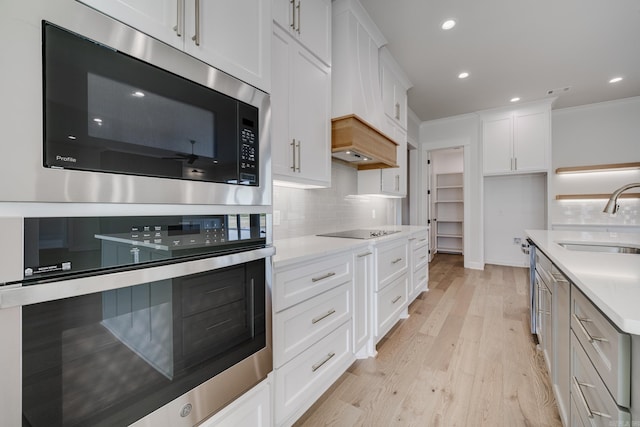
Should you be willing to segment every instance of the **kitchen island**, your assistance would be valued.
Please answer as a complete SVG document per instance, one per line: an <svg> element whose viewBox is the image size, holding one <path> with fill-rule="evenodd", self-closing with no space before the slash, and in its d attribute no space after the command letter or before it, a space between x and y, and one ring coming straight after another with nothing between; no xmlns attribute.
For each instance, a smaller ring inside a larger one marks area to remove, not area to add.
<svg viewBox="0 0 640 427"><path fill-rule="evenodd" d="M565 425L589 426L594 425L635 425L640 422L640 300L640 234L576 231L527 230L527 234L536 248L533 296L533 308L536 314L536 331L546 362L561 416Z"/></svg>

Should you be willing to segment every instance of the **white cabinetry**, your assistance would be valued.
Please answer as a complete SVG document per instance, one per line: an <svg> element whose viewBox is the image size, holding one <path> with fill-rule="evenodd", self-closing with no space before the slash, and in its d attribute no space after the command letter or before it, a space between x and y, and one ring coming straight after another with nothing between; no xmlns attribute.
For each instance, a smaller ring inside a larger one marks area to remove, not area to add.
<svg viewBox="0 0 640 427"><path fill-rule="evenodd" d="M312 187L327 187L331 185L331 163L330 140L331 136L330 109L330 97L331 91L330 68L321 62L279 26L273 26L272 56L273 76L271 98L272 120L272 168L274 180Z"/></svg>
<svg viewBox="0 0 640 427"><path fill-rule="evenodd" d="M265 91L270 92L270 57L271 5L270 1L254 0L219 0L215 1L195 0L78 0L116 19L193 56Z"/></svg>
<svg viewBox="0 0 640 427"><path fill-rule="evenodd" d="M352 252L335 254L312 261L302 262L280 268L276 267L274 277L274 310L273 323L275 395L275 420L277 425L290 425L304 413L354 361L352 332L353 264Z"/></svg>
<svg viewBox="0 0 640 427"><path fill-rule="evenodd" d="M372 298L373 286L373 252L368 248L361 250L355 251L353 255L354 273L353 312L353 348L357 358L365 358L375 355L375 349L371 342L372 319L371 315L373 304Z"/></svg>
<svg viewBox="0 0 640 427"><path fill-rule="evenodd" d="M550 122L551 118L550 102L525 107L515 110L505 110L486 112L481 112L483 132L483 167L484 175L497 175L517 173L547 172L550 166L551 134Z"/></svg>
<svg viewBox="0 0 640 427"><path fill-rule="evenodd" d="M384 132L393 140L397 143L397 160L398 167L394 168L390 168L358 171L358 194L375 194L396 197L405 197L407 193L407 133L389 118L385 118L385 125Z"/></svg>
<svg viewBox="0 0 640 427"><path fill-rule="evenodd" d="M268 378L247 392L224 408L219 412L199 425L201 427L268 427L272 426L271 394L271 379Z"/></svg>
<svg viewBox="0 0 640 427"><path fill-rule="evenodd" d="M400 318L407 316L409 276L409 246L407 238L399 238L388 241L384 241L376 244L374 250L375 268L374 283L374 335L376 344L391 328Z"/></svg>
<svg viewBox="0 0 640 427"><path fill-rule="evenodd" d="M463 197L463 173L446 173L436 175L435 197L436 239L436 244L437 252L458 253L463 253L463 224L464 220Z"/></svg>
<svg viewBox="0 0 640 427"><path fill-rule="evenodd" d="M291 34L327 65L331 65L331 0L273 0L273 17L274 21Z"/></svg>
<svg viewBox="0 0 640 427"><path fill-rule="evenodd" d="M380 64L381 90L384 113L403 129L407 130L407 91L412 85L402 70L386 48L382 47L380 50Z"/></svg>
<svg viewBox="0 0 640 427"><path fill-rule="evenodd" d="M428 230L413 232L409 238L409 246L410 266L411 276L409 293L409 303L413 301L421 292L428 290L428 252L429 248L428 241Z"/></svg>

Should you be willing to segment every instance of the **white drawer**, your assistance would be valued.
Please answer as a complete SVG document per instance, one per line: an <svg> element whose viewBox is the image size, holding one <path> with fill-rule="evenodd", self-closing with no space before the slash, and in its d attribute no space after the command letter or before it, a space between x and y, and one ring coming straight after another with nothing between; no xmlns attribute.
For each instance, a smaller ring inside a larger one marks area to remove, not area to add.
<svg viewBox="0 0 640 427"><path fill-rule="evenodd" d="M413 250L413 270L415 271L425 269L428 263L428 246L423 246Z"/></svg>
<svg viewBox="0 0 640 427"><path fill-rule="evenodd" d="M422 268L424 269L419 269L413 272L413 287L414 291L420 289L424 289L427 287L428 277L428 271L426 267Z"/></svg>
<svg viewBox="0 0 640 427"><path fill-rule="evenodd" d="M302 413L338 379L355 359L351 349L351 321L348 321L324 338L283 366L275 371L275 402L276 424L280 425L295 413Z"/></svg>
<svg viewBox="0 0 640 427"><path fill-rule="evenodd" d="M326 335L338 326L351 318L351 281L340 286L274 315L274 367L278 368Z"/></svg>
<svg viewBox="0 0 640 427"><path fill-rule="evenodd" d="M382 289L407 271L408 267L408 241L405 239L399 239L392 242L380 246L375 248L376 260L377 280L375 284L375 289L378 290Z"/></svg>
<svg viewBox="0 0 640 427"><path fill-rule="evenodd" d="M408 282L406 273L391 283L390 285L376 294L376 336L378 339L385 335L397 321L402 310L406 307L408 295L407 294Z"/></svg>
<svg viewBox="0 0 640 427"><path fill-rule="evenodd" d="M615 326L580 292L576 286L572 286L571 295L571 327L598 373L619 405L629 407L630 403L631 378L630 365L631 352L630 347L631 343L630 336L617 330Z"/></svg>
<svg viewBox="0 0 640 427"><path fill-rule="evenodd" d="M411 247L410 248L411 250L415 250L419 248L428 248L428 236L425 231L425 234L420 233L418 234L412 235L409 239Z"/></svg>
<svg viewBox="0 0 640 427"><path fill-rule="evenodd" d="M630 425L631 418L630 413L618 406L593 366L579 341L576 339L575 331L571 335L571 394L575 400L576 408L582 420L589 420L589 425L607 427L614 425ZM577 414L571 413L572 418Z"/></svg>
<svg viewBox="0 0 640 427"><path fill-rule="evenodd" d="M326 257L317 260L296 264L292 266L275 270L273 291L274 299L274 311L278 312L346 282L352 280L352 257L346 253L334 256Z"/></svg>

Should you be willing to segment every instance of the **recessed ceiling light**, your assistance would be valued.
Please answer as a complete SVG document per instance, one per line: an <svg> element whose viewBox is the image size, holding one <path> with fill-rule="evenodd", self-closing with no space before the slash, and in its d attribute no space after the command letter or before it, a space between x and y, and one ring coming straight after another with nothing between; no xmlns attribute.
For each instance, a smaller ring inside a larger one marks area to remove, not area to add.
<svg viewBox="0 0 640 427"><path fill-rule="evenodd" d="M441 28L444 30L449 30L453 28L456 24L456 21L451 19L450 19L443 22Z"/></svg>
<svg viewBox="0 0 640 427"><path fill-rule="evenodd" d="M140 97L140 98L145 96L146 95L142 92L140 91L137 91L133 92L132 96L136 97Z"/></svg>
<svg viewBox="0 0 640 427"><path fill-rule="evenodd" d="M517 102L521 99L518 97L514 97L509 101L512 102Z"/></svg>
<svg viewBox="0 0 640 427"><path fill-rule="evenodd" d="M464 79L468 77L469 75L469 73L467 72L463 72L458 75L459 80L460 79Z"/></svg>
<svg viewBox="0 0 640 427"><path fill-rule="evenodd" d="M94 118L93 121L99 124L103 123L102 122L102 119L98 118Z"/></svg>
<svg viewBox="0 0 640 427"><path fill-rule="evenodd" d="M609 83L616 83L621 81L624 79L621 77L616 77L609 80Z"/></svg>
<svg viewBox="0 0 640 427"><path fill-rule="evenodd" d="M72 140L76 140L77 139L76 136L72 135L68 135L68 139Z"/></svg>

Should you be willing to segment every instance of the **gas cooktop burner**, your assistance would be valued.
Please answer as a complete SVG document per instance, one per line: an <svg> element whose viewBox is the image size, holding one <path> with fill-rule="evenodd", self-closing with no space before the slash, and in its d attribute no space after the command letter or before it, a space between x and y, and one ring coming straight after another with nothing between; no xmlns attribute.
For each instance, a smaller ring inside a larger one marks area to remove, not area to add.
<svg viewBox="0 0 640 427"><path fill-rule="evenodd" d="M330 237L350 238L355 239L370 239L384 236L400 232L396 230L381 230L359 229L349 230L339 232L320 234L317 236Z"/></svg>

